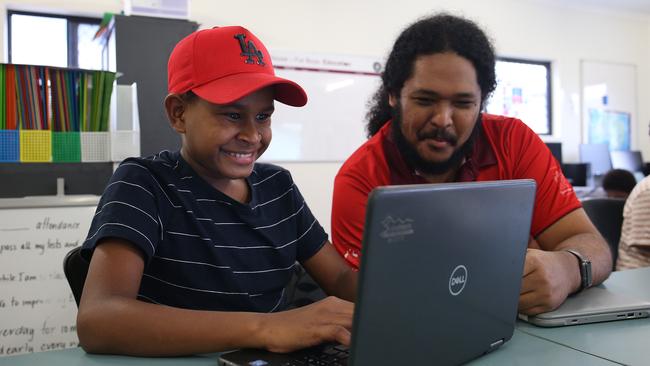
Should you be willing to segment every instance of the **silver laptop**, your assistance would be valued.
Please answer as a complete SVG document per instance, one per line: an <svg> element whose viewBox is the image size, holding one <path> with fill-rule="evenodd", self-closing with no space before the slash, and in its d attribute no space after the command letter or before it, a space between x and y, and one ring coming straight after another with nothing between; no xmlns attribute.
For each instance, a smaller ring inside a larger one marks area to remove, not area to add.
<svg viewBox="0 0 650 366"><path fill-rule="evenodd" d="M572 325L639 318L644 318L650 316L650 301L639 298L618 288L609 288L604 285L600 285L588 289L569 297L559 308L553 311L532 316L519 315L520 319L539 326L552 327Z"/></svg>
<svg viewBox="0 0 650 366"><path fill-rule="evenodd" d="M304 351L293 354L279 355L253 350L242 350L222 355L220 360L223 365L285 365L294 356L303 361L310 357L324 364L330 354L338 365L447 365L463 363L495 349L509 340L513 334L535 194L535 183L531 180L397 186L377 188L370 195L367 208L359 283L349 358L340 355L337 350L317 349L322 355L306 355Z"/></svg>

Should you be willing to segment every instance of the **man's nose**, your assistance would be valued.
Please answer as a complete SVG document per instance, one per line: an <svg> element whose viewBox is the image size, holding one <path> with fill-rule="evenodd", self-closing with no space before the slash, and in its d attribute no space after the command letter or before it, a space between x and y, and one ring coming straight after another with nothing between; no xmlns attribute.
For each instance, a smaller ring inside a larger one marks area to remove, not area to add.
<svg viewBox="0 0 650 366"><path fill-rule="evenodd" d="M445 128L451 125L453 121L452 117L453 113L453 108L451 104L447 101L439 101L434 107L433 113L430 119L430 122L440 128Z"/></svg>

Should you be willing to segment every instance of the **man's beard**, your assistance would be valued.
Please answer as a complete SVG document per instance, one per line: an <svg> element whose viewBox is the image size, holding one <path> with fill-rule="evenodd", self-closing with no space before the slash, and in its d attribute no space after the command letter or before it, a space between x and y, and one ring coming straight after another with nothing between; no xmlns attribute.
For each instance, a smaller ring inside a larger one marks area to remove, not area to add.
<svg viewBox="0 0 650 366"><path fill-rule="evenodd" d="M398 103L392 110L392 136L394 141L407 164L418 172L430 175L438 175L448 172L453 169L458 168L467 154L472 151L476 138L478 135L481 127L481 113L478 114L476 123L468 140L459 148L454 150L452 154L446 161L438 162L433 162L423 159L413 145L407 141L401 129L402 123L401 103ZM431 132L424 133L415 135L420 140L428 138L434 138L446 140L452 147L456 147L458 140L456 136L441 128L437 128Z"/></svg>

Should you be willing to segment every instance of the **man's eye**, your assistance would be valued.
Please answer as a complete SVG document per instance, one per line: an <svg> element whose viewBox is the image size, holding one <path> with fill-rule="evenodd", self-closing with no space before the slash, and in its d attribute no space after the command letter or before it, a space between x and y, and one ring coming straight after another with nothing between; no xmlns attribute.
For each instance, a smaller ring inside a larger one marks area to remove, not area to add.
<svg viewBox="0 0 650 366"><path fill-rule="evenodd" d="M235 120L239 120L241 117L242 116L238 113L234 113L235 112L231 113L225 113L226 116L230 119Z"/></svg>
<svg viewBox="0 0 650 366"><path fill-rule="evenodd" d="M470 108L474 106L476 102L472 101L456 101L455 104L457 107L462 108Z"/></svg>
<svg viewBox="0 0 650 366"><path fill-rule="evenodd" d="M429 105L433 103L433 100L429 98L414 98L415 103L419 105Z"/></svg>

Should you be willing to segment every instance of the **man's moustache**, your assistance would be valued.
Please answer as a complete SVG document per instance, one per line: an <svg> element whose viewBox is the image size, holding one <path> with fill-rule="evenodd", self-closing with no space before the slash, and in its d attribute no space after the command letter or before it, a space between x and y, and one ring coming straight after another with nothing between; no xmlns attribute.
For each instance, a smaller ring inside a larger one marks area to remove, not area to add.
<svg viewBox="0 0 650 366"><path fill-rule="evenodd" d="M447 142L454 147L457 143L457 139L456 136L444 130L437 129L435 130L418 134L418 139L422 140L427 139L434 139L443 140Z"/></svg>

